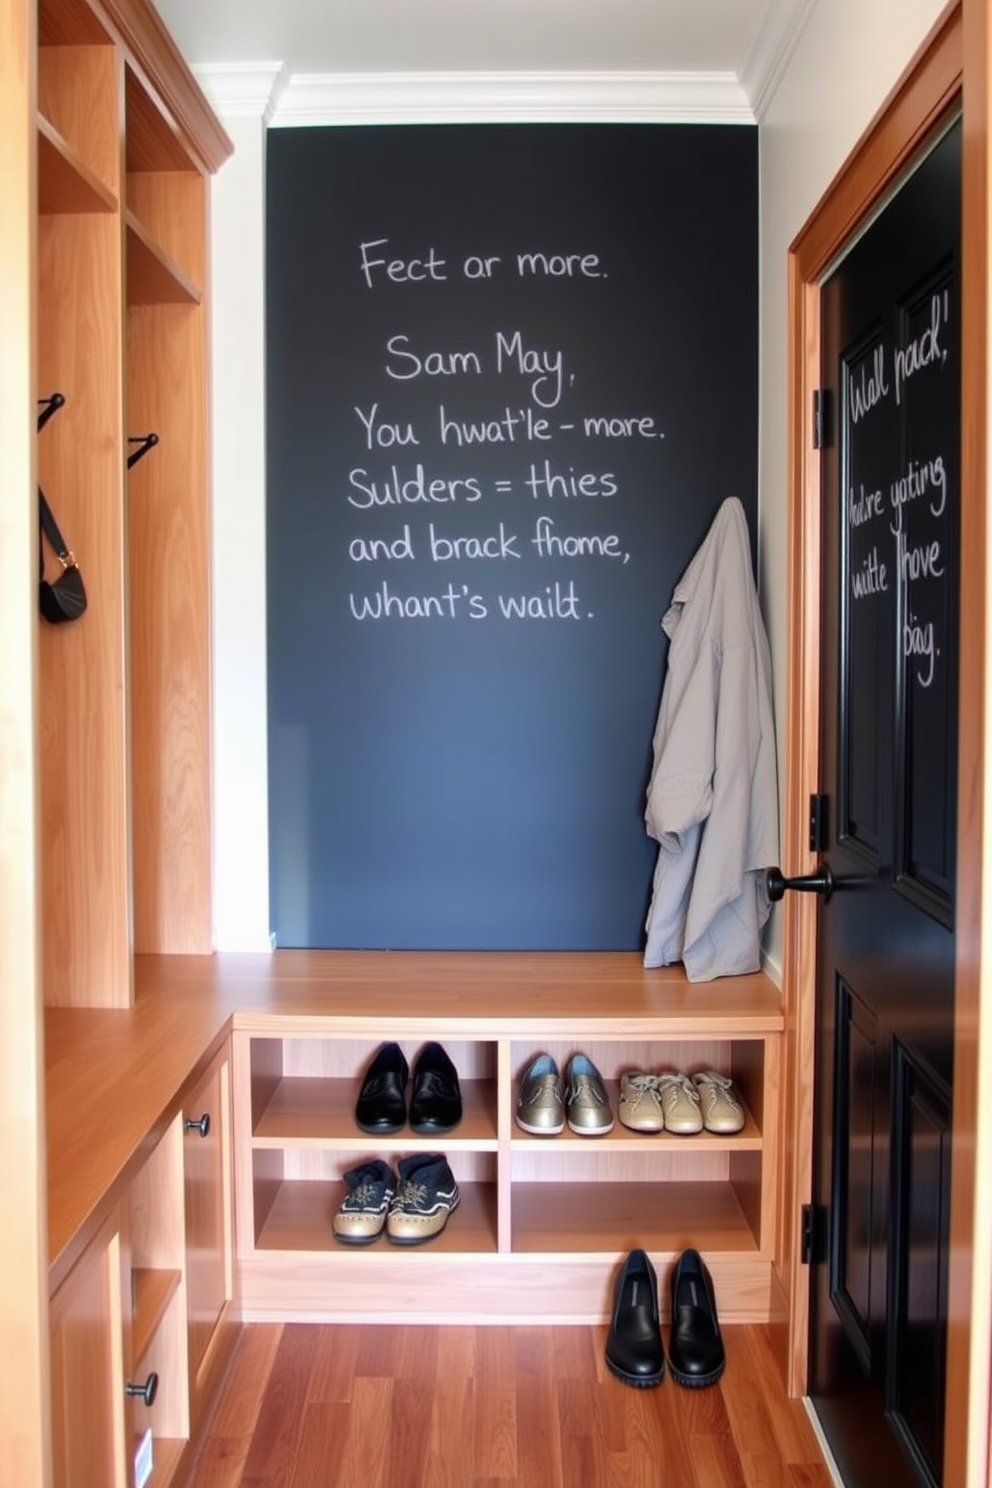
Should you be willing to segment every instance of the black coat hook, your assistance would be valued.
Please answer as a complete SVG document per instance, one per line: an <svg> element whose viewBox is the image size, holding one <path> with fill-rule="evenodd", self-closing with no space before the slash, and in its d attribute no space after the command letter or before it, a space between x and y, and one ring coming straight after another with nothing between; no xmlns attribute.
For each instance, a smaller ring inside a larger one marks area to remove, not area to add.
<svg viewBox="0 0 992 1488"><path fill-rule="evenodd" d="M153 448L159 443L159 437L157 433L152 432L144 436L129 436L128 442L141 446L127 456L126 464L128 471L135 465Z"/></svg>
<svg viewBox="0 0 992 1488"><path fill-rule="evenodd" d="M39 414L37 420L37 429L39 433L47 422L59 409L63 407L66 401L64 395L59 392L55 392L47 398L39 399L38 403L42 410Z"/></svg>

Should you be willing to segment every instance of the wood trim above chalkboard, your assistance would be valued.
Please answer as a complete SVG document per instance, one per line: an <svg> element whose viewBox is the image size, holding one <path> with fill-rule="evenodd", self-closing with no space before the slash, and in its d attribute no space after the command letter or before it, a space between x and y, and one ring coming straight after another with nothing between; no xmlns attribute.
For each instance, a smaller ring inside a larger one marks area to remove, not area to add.
<svg viewBox="0 0 992 1488"><path fill-rule="evenodd" d="M791 246L789 258L790 626L785 833L786 873L810 872L816 857L808 851L808 798L819 789L820 521L819 459L811 446L810 413L820 367L819 282L855 230L871 215L935 131L960 108L963 52L961 4L949 6ZM812 1176L814 1032L816 965L816 906L811 896L793 895L784 905L783 990L787 1030L784 1130L794 1141L786 1156L784 1282L790 1301L789 1390L805 1394L809 1316L809 1273L799 1260L799 1207L810 1199ZM962 503L962 604L965 596L967 565L966 508L976 497L975 478L965 469ZM963 816L959 852L959 883L981 882L981 862L976 846L970 863L962 856L967 842ZM949 1412L962 1409L951 1372L948 1381ZM962 647L961 697L972 690ZM961 781L965 789L966 722L962 716ZM965 1163L955 1163L955 1184L969 1181ZM970 408L969 375L966 367L962 406ZM948 1470L944 1481L964 1484L963 1472ZM946 1437L950 1445L955 1434L949 1418ZM985 561L983 543L973 561ZM965 953L966 936L960 937L959 956ZM976 657L974 685L980 691ZM970 304L968 281L963 293Z"/></svg>

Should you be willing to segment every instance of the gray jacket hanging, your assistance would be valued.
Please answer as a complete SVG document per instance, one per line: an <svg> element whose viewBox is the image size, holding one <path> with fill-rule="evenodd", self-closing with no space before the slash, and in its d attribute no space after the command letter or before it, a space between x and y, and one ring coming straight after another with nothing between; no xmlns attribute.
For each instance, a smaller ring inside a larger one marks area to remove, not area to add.
<svg viewBox="0 0 992 1488"><path fill-rule="evenodd" d="M646 928L645 967L682 962L691 982L758 970L760 963L760 932L770 914L763 870L779 858L777 778L769 648L753 577L747 521L741 502L728 497L678 585L662 622L671 644L653 744L654 759L645 812L647 832L660 843Z"/></svg>

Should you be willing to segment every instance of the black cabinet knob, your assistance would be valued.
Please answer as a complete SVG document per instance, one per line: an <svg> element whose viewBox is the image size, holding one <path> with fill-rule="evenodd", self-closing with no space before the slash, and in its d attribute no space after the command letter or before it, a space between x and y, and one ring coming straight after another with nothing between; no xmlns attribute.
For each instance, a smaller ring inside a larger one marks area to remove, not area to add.
<svg viewBox="0 0 992 1488"><path fill-rule="evenodd" d="M204 1113L198 1120L190 1118L185 1120L185 1130L189 1132L197 1131L199 1135L204 1138L208 1135L210 1127L210 1118L209 1113Z"/></svg>
<svg viewBox="0 0 992 1488"><path fill-rule="evenodd" d="M158 1374L152 1371L143 1384L129 1382L125 1384L125 1396L141 1399L147 1407L151 1407L156 1397L159 1380Z"/></svg>

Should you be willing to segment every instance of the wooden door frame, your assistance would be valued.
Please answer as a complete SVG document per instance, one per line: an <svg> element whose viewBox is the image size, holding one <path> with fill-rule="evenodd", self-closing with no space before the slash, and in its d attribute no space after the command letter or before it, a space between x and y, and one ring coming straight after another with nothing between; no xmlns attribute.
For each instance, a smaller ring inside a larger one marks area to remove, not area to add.
<svg viewBox="0 0 992 1488"><path fill-rule="evenodd" d="M810 443L812 395L820 380L819 283L854 231L879 205L941 121L963 110L962 415L960 711L950 1285L944 1483L955 1488L985 1488L988 1482L992 1311L992 1121L978 1124L979 1099L992 1100L992 1018L978 1017L985 984L992 997L992 969L983 970L983 921L992 926L992 873L985 873L985 841L992 843L992 793L985 790L986 738L992 735L986 716L992 693L986 684L986 630L991 616L986 504L988 488L989 208L988 114L992 65L987 0L953 0L791 246L789 256L789 725L785 811L786 872L810 872L815 860L808 850L808 799L819 783L820 513L819 460ZM799 1207L812 1198L814 1055L817 905L812 896L791 895L784 905L783 989L787 1042L782 1279L789 1302L788 1387L799 1395L806 1391L809 1314L809 1269L800 1263Z"/></svg>

